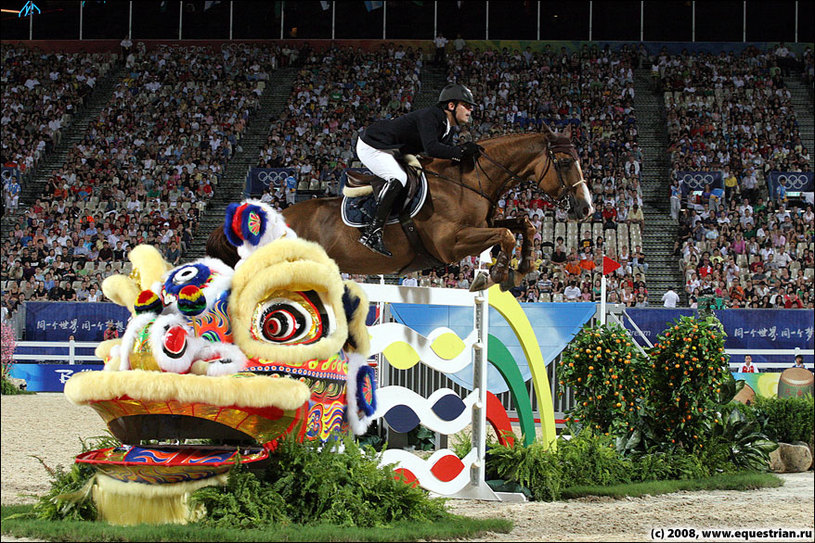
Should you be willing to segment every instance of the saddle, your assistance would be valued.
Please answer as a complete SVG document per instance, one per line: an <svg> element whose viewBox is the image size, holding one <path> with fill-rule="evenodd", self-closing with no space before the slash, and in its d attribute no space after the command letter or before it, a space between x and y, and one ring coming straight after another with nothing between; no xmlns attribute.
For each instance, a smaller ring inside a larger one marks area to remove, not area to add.
<svg viewBox="0 0 815 543"><path fill-rule="evenodd" d="M429 188L419 160L415 155L402 155L396 154L395 157L407 174L407 185L394 204L386 224L400 223L405 234L416 255L411 263L405 266L400 273L445 265L428 253L418 234L415 224L412 219L422 208L429 192ZM375 208L374 194L378 195L386 182L377 175L346 171L346 183L343 189L343 200L341 208L342 219L345 224L352 227L363 227L369 222L373 215Z"/></svg>
<svg viewBox="0 0 815 543"><path fill-rule="evenodd" d="M343 190L343 195L350 198L365 196L374 193L378 195L386 181L374 174L346 171L346 184ZM422 175L421 170L422 166L417 156L409 154L403 155L396 153L394 157L407 174L407 181L406 192L404 201L409 202L415 197L422 183Z"/></svg>

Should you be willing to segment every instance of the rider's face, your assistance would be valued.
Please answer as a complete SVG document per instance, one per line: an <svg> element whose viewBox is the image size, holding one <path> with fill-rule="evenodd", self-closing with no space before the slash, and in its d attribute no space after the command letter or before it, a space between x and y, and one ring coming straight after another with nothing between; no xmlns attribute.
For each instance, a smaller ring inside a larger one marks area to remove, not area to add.
<svg viewBox="0 0 815 543"><path fill-rule="evenodd" d="M458 124L464 124L469 122L472 114L473 106L469 104L462 102L458 102L455 107L453 112L456 120Z"/></svg>

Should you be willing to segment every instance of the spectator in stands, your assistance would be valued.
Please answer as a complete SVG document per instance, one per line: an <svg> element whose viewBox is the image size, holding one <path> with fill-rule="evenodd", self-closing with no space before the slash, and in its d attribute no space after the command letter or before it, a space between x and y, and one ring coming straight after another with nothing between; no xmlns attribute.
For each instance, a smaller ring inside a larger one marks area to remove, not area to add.
<svg viewBox="0 0 815 543"><path fill-rule="evenodd" d="M680 299L679 296L673 288L674 287L669 287L667 291L662 295L663 306L666 308L676 308L678 303Z"/></svg>
<svg viewBox="0 0 815 543"><path fill-rule="evenodd" d="M744 373L760 373L758 367L753 364L752 357L749 353L744 358L744 364L740 367L739 372Z"/></svg>
<svg viewBox="0 0 815 543"><path fill-rule="evenodd" d="M801 368L806 369L804 363L803 359L803 355L799 354L795 354L794 362L792 366L794 368Z"/></svg>
<svg viewBox="0 0 815 543"><path fill-rule="evenodd" d="M571 302L580 301L581 291L579 287L577 287L577 283L574 279L570 280L568 285L563 291L564 301Z"/></svg>

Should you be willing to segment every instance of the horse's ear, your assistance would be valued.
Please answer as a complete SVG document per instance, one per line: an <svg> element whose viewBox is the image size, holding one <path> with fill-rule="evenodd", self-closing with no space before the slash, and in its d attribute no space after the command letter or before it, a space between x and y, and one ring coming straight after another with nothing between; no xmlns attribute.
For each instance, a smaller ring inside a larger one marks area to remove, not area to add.
<svg viewBox="0 0 815 543"><path fill-rule="evenodd" d="M543 131L544 133L547 138L547 139L551 139L555 134L554 132L545 121L542 123Z"/></svg>
<svg viewBox="0 0 815 543"><path fill-rule="evenodd" d="M572 134L571 124L569 122L566 126L566 128L563 132L563 134L565 137L570 139Z"/></svg>
<svg viewBox="0 0 815 543"><path fill-rule="evenodd" d="M223 227L219 227L212 231L206 243L206 255L212 257L218 258L224 262L229 266L234 268L237 263L240 259L236 247L230 243L224 231Z"/></svg>

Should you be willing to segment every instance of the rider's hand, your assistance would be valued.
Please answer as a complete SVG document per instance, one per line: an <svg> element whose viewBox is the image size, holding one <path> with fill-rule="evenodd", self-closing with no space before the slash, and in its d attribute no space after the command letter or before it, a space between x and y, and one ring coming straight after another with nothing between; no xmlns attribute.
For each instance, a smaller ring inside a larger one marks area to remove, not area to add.
<svg viewBox="0 0 815 543"><path fill-rule="evenodd" d="M481 147L474 142L470 141L459 145L461 151L464 158L470 158L473 160L477 159L480 155L481 151Z"/></svg>

